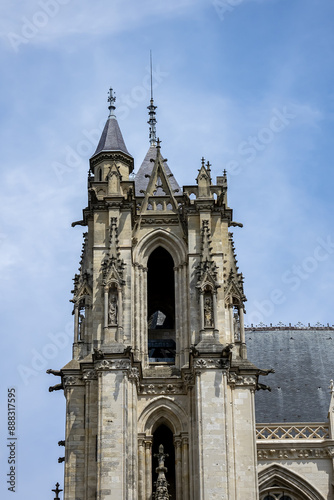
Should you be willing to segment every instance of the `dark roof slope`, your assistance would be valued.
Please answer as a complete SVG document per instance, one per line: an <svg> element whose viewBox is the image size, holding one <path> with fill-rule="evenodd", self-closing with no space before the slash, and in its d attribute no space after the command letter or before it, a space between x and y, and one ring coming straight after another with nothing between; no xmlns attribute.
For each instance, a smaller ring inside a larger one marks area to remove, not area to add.
<svg viewBox="0 0 334 500"><path fill-rule="evenodd" d="M116 118L112 116L108 118L106 123L99 142L96 150L93 157L99 153L106 151L120 151L127 154L127 155L131 156L128 151L125 144L121 131Z"/></svg>
<svg viewBox="0 0 334 500"><path fill-rule="evenodd" d="M275 368L275 374L270 374L265 377L261 376L259 381L271 387L272 392L258 390L255 397L256 421L260 423L281 422L322 422L327 420L330 398L329 382L334 376L334 328L311 328L305 329L287 329L246 330L246 340L249 360L262 369Z"/></svg>
<svg viewBox="0 0 334 500"><path fill-rule="evenodd" d="M151 162L151 159L154 160L156 159L157 151L156 146L150 146L150 147L135 177L135 192L136 196L144 196L144 191L146 191L149 181L149 176L152 172L154 162ZM169 179L170 185L174 193L177 189L178 191L176 194L181 194L181 190L178 184L166 162L164 162L164 166L167 176L173 175Z"/></svg>

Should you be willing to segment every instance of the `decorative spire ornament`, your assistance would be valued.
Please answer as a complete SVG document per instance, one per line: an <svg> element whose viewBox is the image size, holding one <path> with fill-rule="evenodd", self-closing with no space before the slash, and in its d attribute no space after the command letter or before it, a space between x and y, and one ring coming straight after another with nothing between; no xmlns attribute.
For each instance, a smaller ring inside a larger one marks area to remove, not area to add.
<svg viewBox="0 0 334 500"><path fill-rule="evenodd" d="M149 121L147 122L149 125L149 135L150 145L152 146L156 146L157 141L156 136L156 114L155 110L157 109L157 106L154 106L153 93L152 71L152 53L150 50L150 66L151 88L151 93L150 104L147 109L149 110Z"/></svg>
<svg viewBox="0 0 334 500"><path fill-rule="evenodd" d="M154 455L154 457L157 457L159 466L156 469L156 473L158 473L158 477L156 483L155 481L155 486L156 490L153 496L153 500L169 500L170 496L168 492L168 483L165 474L168 469L164 465L165 458L170 455L164 453L164 448L162 444L159 447L159 453Z"/></svg>
<svg viewBox="0 0 334 500"><path fill-rule="evenodd" d="M63 491L62 489L59 489L59 485L60 486L58 482L56 484L56 488L51 490L56 493L56 496L54 500L59 500L59 493Z"/></svg>
<svg viewBox="0 0 334 500"><path fill-rule="evenodd" d="M116 97L113 93L113 89L111 87L109 90L108 97L109 107L108 105L109 113L109 117L107 118L116 118L115 111L116 107L115 105Z"/></svg>

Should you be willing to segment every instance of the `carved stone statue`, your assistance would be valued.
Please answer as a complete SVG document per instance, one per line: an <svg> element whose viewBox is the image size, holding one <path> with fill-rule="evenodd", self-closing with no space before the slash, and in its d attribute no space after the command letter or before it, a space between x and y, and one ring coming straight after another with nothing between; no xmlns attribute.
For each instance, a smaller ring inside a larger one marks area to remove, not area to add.
<svg viewBox="0 0 334 500"><path fill-rule="evenodd" d="M208 296L205 298L204 305L204 326L207 327L212 327L213 325L213 309L212 298Z"/></svg>
<svg viewBox="0 0 334 500"><path fill-rule="evenodd" d="M79 340L83 340L85 332L85 316L81 313L80 312L79 319Z"/></svg>
<svg viewBox="0 0 334 500"><path fill-rule="evenodd" d="M108 306L108 324L111 325L116 325L117 323L117 309L118 311L117 303L117 299L115 294L111 294Z"/></svg>
<svg viewBox="0 0 334 500"><path fill-rule="evenodd" d="M233 322L234 340L236 341L240 341L240 321L238 312L235 312L233 316Z"/></svg>

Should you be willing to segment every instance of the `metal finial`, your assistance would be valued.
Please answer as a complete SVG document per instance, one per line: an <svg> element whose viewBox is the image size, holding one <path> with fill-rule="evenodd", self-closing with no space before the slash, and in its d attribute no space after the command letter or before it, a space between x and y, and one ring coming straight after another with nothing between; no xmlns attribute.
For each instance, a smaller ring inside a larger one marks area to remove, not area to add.
<svg viewBox="0 0 334 500"><path fill-rule="evenodd" d="M203 168L205 165L205 159L203 156L201 160L202 166Z"/></svg>
<svg viewBox="0 0 334 500"><path fill-rule="evenodd" d="M151 100L153 100L153 81L152 74L153 76L152 65L152 52L150 49L150 76L151 92Z"/></svg>
<svg viewBox="0 0 334 500"><path fill-rule="evenodd" d="M223 174L226 178L227 172L227 170L225 169L224 169Z"/></svg>
<svg viewBox="0 0 334 500"><path fill-rule="evenodd" d="M52 491L56 493L56 496L54 500L59 500L59 493L63 491L62 489L59 489L59 485L60 486L58 482L56 484L56 489L52 489Z"/></svg>
<svg viewBox="0 0 334 500"><path fill-rule="evenodd" d="M116 96L113 94L113 90L111 87L109 90L108 97L109 107L108 105L109 113L109 118L112 117L116 117L115 114L116 105L115 107Z"/></svg>
<svg viewBox="0 0 334 500"><path fill-rule="evenodd" d="M208 160L206 166L207 164L207 170L210 171L211 171L211 167L210 169L211 165L209 161Z"/></svg>
<svg viewBox="0 0 334 500"><path fill-rule="evenodd" d="M161 140L158 138L156 142L157 149L160 149L161 147Z"/></svg>
<svg viewBox="0 0 334 500"><path fill-rule="evenodd" d="M157 106L154 106L153 93L153 89L152 68L152 51L150 51L150 75L151 89L151 93L150 104L147 109L149 110L149 121L147 122L149 125L149 135L150 145L152 146L156 146L156 123L157 123L155 110L157 109Z"/></svg>

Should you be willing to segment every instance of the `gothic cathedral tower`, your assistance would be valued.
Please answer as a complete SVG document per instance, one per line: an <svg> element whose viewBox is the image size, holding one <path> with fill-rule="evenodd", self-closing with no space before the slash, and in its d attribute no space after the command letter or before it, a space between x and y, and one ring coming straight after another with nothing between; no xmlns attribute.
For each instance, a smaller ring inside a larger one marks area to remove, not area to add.
<svg viewBox="0 0 334 500"><path fill-rule="evenodd" d="M60 372L66 400L66 431L64 500L140 500L167 499L169 494L172 500L258 500L255 429L254 394L260 372L247 358L244 329L244 305L243 278L238 269L230 226L236 226L227 203L227 181L225 173L213 182L209 164L202 160L195 184L180 188L162 154L160 142L156 137L155 107L152 99L149 107L150 147L137 175L133 175L134 161L127 149L115 115L115 97L110 89L109 102L110 113L97 148L91 159L88 181L88 206L83 211L83 219L73 224L87 226L79 272L74 279L74 333L73 358Z"/></svg>

